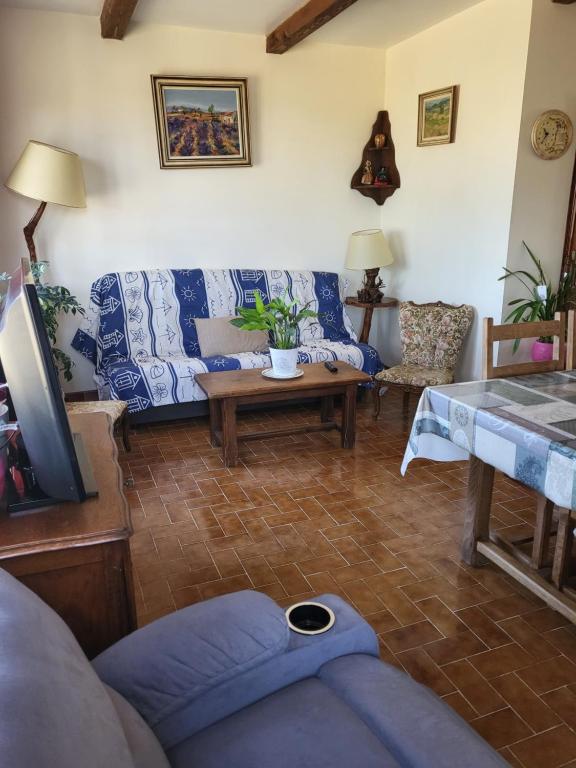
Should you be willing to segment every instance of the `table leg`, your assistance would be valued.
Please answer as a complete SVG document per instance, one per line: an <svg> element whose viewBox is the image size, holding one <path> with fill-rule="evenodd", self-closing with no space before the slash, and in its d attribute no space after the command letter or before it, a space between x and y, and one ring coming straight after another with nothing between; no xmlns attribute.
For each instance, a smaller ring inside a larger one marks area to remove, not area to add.
<svg viewBox="0 0 576 768"><path fill-rule="evenodd" d="M558 512L558 528L554 556L552 575L552 581L557 589L561 589L566 580L573 540L573 523L570 510L562 508Z"/></svg>
<svg viewBox="0 0 576 768"><path fill-rule="evenodd" d="M365 308L364 313L363 324L359 340L360 343L368 343L371 327L374 308L375 307L372 306Z"/></svg>
<svg viewBox="0 0 576 768"><path fill-rule="evenodd" d="M477 552L476 545L479 540L489 540L489 524L495 468L471 455L469 463L469 473L468 492L465 513L461 553L462 560L468 564L474 566L482 565L486 562L485 558Z"/></svg>
<svg viewBox="0 0 576 768"><path fill-rule="evenodd" d="M538 570L544 567L545 563L548 558L549 552L551 530L554 507L553 503L540 494L537 501L536 521L531 559L531 564L534 569Z"/></svg>
<svg viewBox="0 0 576 768"><path fill-rule="evenodd" d="M333 420L334 414L334 396L325 396L321 398L321 422L324 423Z"/></svg>
<svg viewBox="0 0 576 768"><path fill-rule="evenodd" d="M236 466L238 458L237 424L236 419L236 410L237 402L235 398L226 398L221 401L222 426L223 459L225 467L232 467Z"/></svg>
<svg viewBox="0 0 576 768"><path fill-rule="evenodd" d="M222 421L221 400L209 398L210 427L210 438L212 447L219 447L221 444L217 432L222 430Z"/></svg>
<svg viewBox="0 0 576 768"><path fill-rule="evenodd" d="M343 397L342 412L341 444L343 448L353 448L355 443L356 409L357 385L353 384L346 387L345 393Z"/></svg>

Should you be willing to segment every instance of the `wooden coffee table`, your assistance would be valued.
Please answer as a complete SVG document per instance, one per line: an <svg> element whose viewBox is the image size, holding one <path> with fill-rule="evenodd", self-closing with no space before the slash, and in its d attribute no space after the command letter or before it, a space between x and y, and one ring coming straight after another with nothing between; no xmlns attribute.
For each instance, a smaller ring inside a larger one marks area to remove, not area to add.
<svg viewBox="0 0 576 768"><path fill-rule="evenodd" d="M336 429L340 430L342 448L353 448L355 441L356 401L358 385L372 381L370 376L343 362L334 362L338 373L330 373L322 363L299 365L304 372L302 377L286 380L274 380L263 377L260 369L215 372L199 374L194 379L208 396L210 412L211 445L222 447L224 465L228 467L236 466L238 459L238 440L261 439L288 435L296 433ZM238 434L236 414L238 405L298 400L317 397L321 399L320 424L297 426L282 429ZM334 421L333 402L335 395L343 395L342 418L341 426Z"/></svg>

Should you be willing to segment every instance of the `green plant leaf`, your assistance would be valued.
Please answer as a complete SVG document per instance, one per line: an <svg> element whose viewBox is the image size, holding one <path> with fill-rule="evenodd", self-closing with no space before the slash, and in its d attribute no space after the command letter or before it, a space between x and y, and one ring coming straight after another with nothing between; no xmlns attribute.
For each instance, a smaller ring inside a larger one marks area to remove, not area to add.
<svg viewBox="0 0 576 768"><path fill-rule="evenodd" d="M255 303L255 307L257 312L260 313L264 312L264 302L263 302L261 293L259 290L255 290L254 293Z"/></svg>
<svg viewBox="0 0 576 768"><path fill-rule="evenodd" d="M529 247L525 241L522 241L524 247L528 253L531 259L537 268L541 283L545 284L548 282L540 261L534 254Z"/></svg>
<svg viewBox="0 0 576 768"><path fill-rule="evenodd" d="M233 325L244 330L262 330L269 333L273 346L280 349L291 349L297 346L298 323L305 317L317 317L317 313L308 309L310 303L306 304L299 312L296 301L290 298L286 290L283 295L274 298L265 304L260 291L255 291L255 308L236 307L236 311L239 317L230 320Z"/></svg>
<svg viewBox="0 0 576 768"><path fill-rule="evenodd" d="M44 323L52 349L52 353L55 365L66 381L70 381L72 377L73 362L67 354L57 347L58 317L61 313L68 314L77 314L84 315L85 311L78 301L76 297L71 294L70 290L63 286L55 286L47 285L42 281L49 264L45 261L31 263L31 272L36 286L36 290Z"/></svg>

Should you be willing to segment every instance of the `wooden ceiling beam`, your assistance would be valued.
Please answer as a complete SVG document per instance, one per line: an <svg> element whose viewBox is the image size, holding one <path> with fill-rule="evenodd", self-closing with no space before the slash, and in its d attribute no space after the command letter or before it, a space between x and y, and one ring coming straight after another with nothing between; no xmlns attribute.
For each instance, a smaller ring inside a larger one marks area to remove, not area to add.
<svg viewBox="0 0 576 768"><path fill-rule="evenodd" d="M102 38L122 40L125 34L134 11L139 0L104 0L103 6L100 18Z"/></svg>
<svg viewBox="0 0 576 768"><path fill-rule="evenodd" d="M283 22L272 32L266 38L266 51L269 53L282 54L327 23L355 2L357 0L310 0Z"/></svg>

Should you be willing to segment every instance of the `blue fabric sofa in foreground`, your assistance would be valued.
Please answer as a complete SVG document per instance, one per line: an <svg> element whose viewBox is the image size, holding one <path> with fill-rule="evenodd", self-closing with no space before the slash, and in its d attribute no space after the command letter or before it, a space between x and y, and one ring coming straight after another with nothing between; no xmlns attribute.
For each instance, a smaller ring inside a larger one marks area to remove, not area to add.
<svg viewBox="0 0 576 768"><path fill-rule="evenodd" d="M333 595L319 598L333 609L337 620L332 630L310 638L290 632L283 611L266 595L249 591L222 596L171 614L129 635L89 663L66 625L45 603L4 571L0 572L0 763L8 768L251 768L501 768L507 764L468 725L431 692L377 658L377 639L371 628L351 607Z"/></svg>
<svg viewBox="0 0 576 768"><path fill-rule="evenodd" d="M382 366L377 351L367 344L359 343L344 307L344 287L336 273L327 272L238 269L232 270L165 269L106 274L93 283L85 320L73 339L72 346L95 365L95 376L101 398L125 400L132 415L160 407L203 400L207 397L195 381L196 374L203 372L270 367L270 356L260 351L202 357L195 322L196 318L234 317L238 306L254 306L256 290L260 292L265 301L286 294L301 307L307 306L319 314L317 319L306 318L298 325L298 363L312 363L341 360L373 376Z"/></svg>

